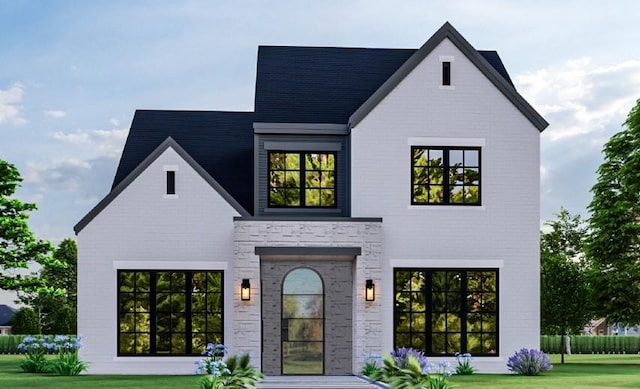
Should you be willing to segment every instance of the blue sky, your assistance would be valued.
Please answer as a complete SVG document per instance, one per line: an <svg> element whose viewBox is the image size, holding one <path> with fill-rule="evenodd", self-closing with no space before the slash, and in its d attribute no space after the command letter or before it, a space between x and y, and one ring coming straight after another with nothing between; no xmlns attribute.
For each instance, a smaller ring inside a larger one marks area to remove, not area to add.
<svg viewBox="0 0 640 389"><path fill-rule="evenodd" d="M252 110L257 45L284 45L419 48L445 21L449 21L476 49L498 50L518 90L552 124L542 135L541 170L542 221L551 217L562 206L585 216L603 144L619 127L640 94L640 53L638 49L640 2L630 1L402 1L40 1L0 0L0 157L17 165L24 179L19 198L37 203L40 209L32 214L30 226L39 237L57 242L73 235L72 226L108 193L135 109Z"/></svg>

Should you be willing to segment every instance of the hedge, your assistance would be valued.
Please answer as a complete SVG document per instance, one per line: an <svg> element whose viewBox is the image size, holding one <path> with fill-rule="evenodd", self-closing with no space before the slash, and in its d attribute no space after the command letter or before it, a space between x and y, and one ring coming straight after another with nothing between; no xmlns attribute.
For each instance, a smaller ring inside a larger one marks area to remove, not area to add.
<svg viewBox="0 0 640 389"><path fill-rule="evenodd" d="M571 354L636 354L640 353L640 336L631 336L599 335L595 336L575 335L570 335ZM561 349L561 335L542 335L540 341L541 350L547 353L559 354Z"/></svg>
<svg viewBox="0 0 640 389"><path fill-rule="evenodd" d="M18 346L27 335L4 335L0 337L0 354L18 354L22 353L18 350Z"/></svg>

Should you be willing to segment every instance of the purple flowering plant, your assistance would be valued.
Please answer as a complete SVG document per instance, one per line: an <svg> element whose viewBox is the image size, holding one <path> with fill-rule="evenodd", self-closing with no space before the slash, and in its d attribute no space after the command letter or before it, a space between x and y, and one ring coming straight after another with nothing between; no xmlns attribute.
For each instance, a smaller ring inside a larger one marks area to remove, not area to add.
<svg viewBox="0 0 640 389"><path fill-rule="evenodd" d="M423 352L412 348L407 348L403 347L393 351L383 359L383 364L372 378L384 382L391 388L442 389L447 389L451 388L448 378L453 374L453 370L449 361L445 360L441 360L437 363L430 363Z"/></svg>
<svg viewBox="0 0 640 389"><path fill-rule="evenodd" d="M540 350L523 348L508 358L507 367L509 370L521 375L537 375L544 371L547 371L553 368L549 356Z"/></svg>
<svg viewBox="0 0 640 389"><path fill-rule="evenodd" d="M415 358L418 362L424 375L428 373L429 366L429 362L427 358L423 352L415 349L411 348L402 347L395 350L390 353L397 366L401 369L407 367L408 361L408 357L411 356Z"/></svg>

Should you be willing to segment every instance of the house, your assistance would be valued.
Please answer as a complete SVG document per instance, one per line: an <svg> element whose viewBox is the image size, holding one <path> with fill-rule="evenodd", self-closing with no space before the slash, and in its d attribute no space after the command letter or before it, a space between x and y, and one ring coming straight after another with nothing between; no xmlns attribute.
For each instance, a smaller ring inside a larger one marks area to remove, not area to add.
<svg viewBox="0 0 640 389"><path fill-rule="evenodd" d="M0 335L11 335L11 320L16 311L16 309L5 304L0 304Z"/></svg>
<svg viewBox="0 0 640 389"><path fill-rule="evenodd" d="M354 374L360 370L363 353L385 353L402 346L422 349L433 361L470 351L481 372L505 372L508 356L521 347L539 347L539 134L548 124L517 92L497 53L475 49L447 22L420 49L385 49L265 46L258 49L254 112L182 111L136 111L110 193L75 226L79 247L78 270L78 329L86 338L80 357L90 363L90 373L141 374L189 374L206 342L224 342L232 353L250 353L253 363L266 374Z"/></svg>

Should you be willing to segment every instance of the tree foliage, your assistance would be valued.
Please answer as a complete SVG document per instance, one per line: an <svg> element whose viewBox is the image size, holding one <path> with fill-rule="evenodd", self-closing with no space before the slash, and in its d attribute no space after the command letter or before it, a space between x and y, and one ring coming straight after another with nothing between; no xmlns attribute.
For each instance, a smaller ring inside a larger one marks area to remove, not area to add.
<svg viewBox="0 0 640 389"><path fill-rule="evenodd" d="M589 301L590 293L586 269L584 263L583 244L587 231L586 226L579 215L572 215L563 207L556 215L558 219L545 223L550 227L550 231L541 233L541 330L543 334L554 334L577 333L581 330L591 317L591 313Z"/></svg>
<svg viewBox="0 0 640 389"><path fill-rule="evenodd" d="M55 266L56 262L51 256L52 246L49 242L37 239L29 229L28 222L29 212L36 210L36 205L32 203L23 203L14 195L22 180L16 167L0 158L0 289L29 292L33 292L41 288L48 288L36 274L29 275L22 269L28 269L29 265L35 263L46 265Z"/></svg>
<svg viewBox="0 0 640 389"><path fill-rule="evenodd" d="M45 265L40 272L41 277L45 283L58 292L52 293L41 291L34 303L38 305L42 320L42 333L47 334L75 334L77 330L77 246L74 240L67 238L60 243L53 254L53 258L65 266L51 266Z"/></svg>
<svg viewBox="0 0 640 389"><path fill-rule="evenodd" d="M33 309L29 307L22 307L14 314L11 320L12 333L17 335L21 334L32 335L41 333L40 329L40 325L39 318L37 312Z"/></svg>
<svg viewBox="0 0 640 389"><path fill-rule="evenodd" d="M640 323L640 99L630 112L623 130L611 137L604 147L604 161L597 170L598 178L592 189L593 198L589 206L592 215L589 222L591 232L586 251L591 265L591 282L593 286L593 296L599 315L608 317L609 321L630 325Z"/></svg>

